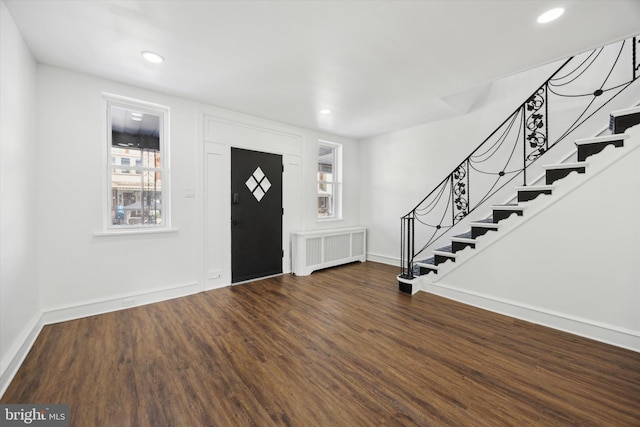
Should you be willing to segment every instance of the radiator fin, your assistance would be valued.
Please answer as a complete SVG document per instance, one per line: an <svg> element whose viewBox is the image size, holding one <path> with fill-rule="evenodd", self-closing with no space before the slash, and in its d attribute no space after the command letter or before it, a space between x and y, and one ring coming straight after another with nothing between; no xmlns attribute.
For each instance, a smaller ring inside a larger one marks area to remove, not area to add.
<svg viewBox="0 0 640 427"><path fill-rule="evenodd" d="M306 239L306 266L316 265L322 263L322 236L318 237Z"/></svg>
<svg viewBox="0 0 640 427"><path fill-rule="evenodd" d="M350 255L350 234L345 234L343 235L327 236L325 239L325 255L324 259L327 262L348 258Z"/></svg>

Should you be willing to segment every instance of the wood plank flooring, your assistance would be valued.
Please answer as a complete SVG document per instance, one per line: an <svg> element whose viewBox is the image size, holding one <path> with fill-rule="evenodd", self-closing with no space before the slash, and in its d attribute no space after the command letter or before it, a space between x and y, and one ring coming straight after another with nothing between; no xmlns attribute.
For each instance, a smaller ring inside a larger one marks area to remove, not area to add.
<svg viewBox="0 0 640 427"><path fill-rule="evenodd" d="M2 403L69 403L72 426L478 426L640 426L640 354L474 308L425 293L409 296L398 292L395 267L369 262L315 272L306 278L287 275L169 301L45 327L3 398Z"/></svg>

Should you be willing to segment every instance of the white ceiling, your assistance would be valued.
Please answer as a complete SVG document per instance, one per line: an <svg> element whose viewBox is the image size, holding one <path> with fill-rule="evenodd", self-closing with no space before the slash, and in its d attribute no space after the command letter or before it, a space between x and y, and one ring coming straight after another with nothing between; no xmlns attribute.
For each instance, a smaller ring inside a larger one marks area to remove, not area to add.
<svg viewBox="0 0 640 427"><path fill-rule="evenodd" d="M290 124L362 139L436 120L465 107L446 102L456 93L477 91L478 85L569 56L640 32L640 0L543 0L307 1L208 1L204 0L154 1L4 0L37 61L127 83ZM566 7L566 13L557 21L543 26L535 22L541 12L559 5ZM144 50L156 51L167 59L161 66L144 62L139 53ZM323 107L333 110L329 116L318 114Z"/></svg>

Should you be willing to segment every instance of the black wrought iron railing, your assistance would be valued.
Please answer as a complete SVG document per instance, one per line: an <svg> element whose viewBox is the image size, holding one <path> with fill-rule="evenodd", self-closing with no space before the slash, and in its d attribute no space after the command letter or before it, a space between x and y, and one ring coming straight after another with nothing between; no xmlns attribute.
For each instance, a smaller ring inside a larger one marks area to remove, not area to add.
<svg viewBox="0 0 640 427"><path fill-rule="evenodd" d="M413 267L417 258L441 239L448 237L453 228L518 177L522 177L522 185L528 185L531 179L527 172L531 170L536 161L562 142L576 136L576 131L594 118L598 112L614 109L612 101L640 78L640 37L636 36L568 59L524 102L423 199L414 208L401 218L401 259L402 271L400 277L411 280L414 276Z"/></svg>

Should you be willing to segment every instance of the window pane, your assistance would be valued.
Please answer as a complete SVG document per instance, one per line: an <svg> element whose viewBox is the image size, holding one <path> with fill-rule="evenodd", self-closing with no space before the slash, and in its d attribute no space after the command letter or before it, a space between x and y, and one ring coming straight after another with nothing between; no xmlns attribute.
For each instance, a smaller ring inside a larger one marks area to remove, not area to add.
<svg viewBox="0 0 640 427"><path fill-rule="evenodd" d="M141 152L142 166L146 168L161 168L161 155L159 151L144 150Z"/></svg>
<svg viewBox="0 0 640 427"><path fill-rule="evenodd" d="M148 224L160 224L162 217L162 192L161 173L154 171L143 171L143 177L142 206L143 223Z"/></svg>
<svg viewBox="0 0 640 427"><path fill-rule="evenodd" d="M331 175L333 174L334 160L334 148L320 145L318 153L318 174Z"/></svg>
<svg viewBox="0 0 640 427"><path fill-rule="evenodd" d="M111 120L112 146L117 147L128 147L158 151L160 150L159 138L160 132L160 117L159 115L142 112L131 109L115 106L111 106Z"/></svg>
<svg viewBox="0 0 640 427"><path fill-rule="evenodd" d="M112 226L169 225L169 218L163 216L163 171L167 174L161 153L162 145L166 143L162 134L163 124L169 118L163 106L157 110L147 105L137 107L132 101L130 106L109 104L109 111L111 119L109 124L110 140L110 164L109 168L111 193L110 198L110 222Z"/></svg>
<svg viewBox="0 0 640 427"><path fill-rule="evenodd" d="M117 147L112 147L112 165L134 165L147 168L161 168L161 155L159 151L151 151L147 149L137 149Z"/></svg>
<svg viewBox="0 0 640 427"><path fill-rule="evenodd" d="M113 179L112 184L112 211L111 213L112 225L125 225L158 224L162 224L162 192L159 172L144 172L143 177L137 176L137 183L132 182L127 185L115 185L121 181L119 177ZM112 175L116 177L117 173Z"/></svg>
<svg viewBox="0 0 640 427"><path fill-rule="evenodd" d="M138 160L143 167L159 167L160 159L160 116L152 114L139 112L129 109L112 106L111 113L111 120L112 154L116 157L128 156L131 160L131 164L135 164ZM113 162L118 162L114 158Z"/></svg>
<svg viewBox="0 0 640 427"><path fill-rule="evenodd" d="M111 179L112 189L114 190L119 189L117 190L130 189L139 189L141 184L139 175L131 174L128 169L117 169L113 168L111 175Z"/></svg>
<svg viewBox="0 0 640 427"><path fill-rule="evenodd" d="M318 182L318 217L332 217L334 214L333 208L334 206L334 188L333 184L322 182Z"/></svg>
<svg viewBox="0 0 640 427"><path fill-rule="evenodd" d="M318 155L317 178L318 183L317 194L317 206L319 218L339 218L341 214L341 191L340 193L341 183L341 145L325 141L319 141L318 148Z"/></svg>

